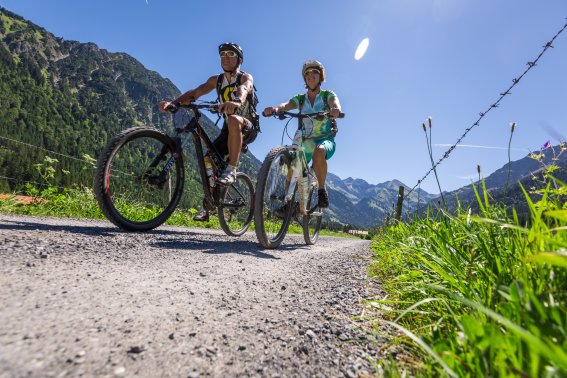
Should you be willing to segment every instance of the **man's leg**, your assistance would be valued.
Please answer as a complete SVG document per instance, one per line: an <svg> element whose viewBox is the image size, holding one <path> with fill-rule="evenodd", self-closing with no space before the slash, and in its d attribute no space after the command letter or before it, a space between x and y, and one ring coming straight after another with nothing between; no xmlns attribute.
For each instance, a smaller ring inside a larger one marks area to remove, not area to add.
<svg viewBox="0 0 567 378"><path fill-rule="evenodd" d="M235 167L239 166L238 165L239 157L242 146L243 141L242 128L244 121L242 117L234 115L230 115L228 118L228 129L229 133L228 138L229 164Z"/></svg>
<svg viewBox="0 0 567 378"><path fill-rule="evenodd" d="M227 117L228 138L227 143L229 155L229 165L218 180L219 183L223 185L230 185L235 181L236 169L238 165L239 157L242 148L243 140L243 136L242 129L246 121L241 116L231 115Z"/></svg>

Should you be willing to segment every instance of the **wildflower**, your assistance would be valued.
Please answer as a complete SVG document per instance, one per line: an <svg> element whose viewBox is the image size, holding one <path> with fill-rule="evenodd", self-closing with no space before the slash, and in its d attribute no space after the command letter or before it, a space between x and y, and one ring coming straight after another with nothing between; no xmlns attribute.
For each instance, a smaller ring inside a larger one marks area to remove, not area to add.
<svg viewBox="0 0 567 378"><path fill-rule="evenodd" d="M542 151L550 147L551 147L551 141L549 140L547 141L542 145L541 149Z"/></svg>

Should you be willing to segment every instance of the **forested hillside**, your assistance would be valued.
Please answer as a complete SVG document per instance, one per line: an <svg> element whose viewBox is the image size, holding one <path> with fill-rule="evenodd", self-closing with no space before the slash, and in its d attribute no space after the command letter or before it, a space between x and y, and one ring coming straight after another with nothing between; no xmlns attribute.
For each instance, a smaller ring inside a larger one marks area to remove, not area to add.
<svg viewBox="0 0 567 378"><path fill-rule="evenodd" d="M75 185L91 186L93 169L91 165L83 159L85 154L96 158L109 139L123 129L139 125L152 126L166 130L172 130L172 116L157 111L157 103L162 99L172 99L181 93L170 81L147 69L135 59L125 53L110 53L92 43L81 43L62 39L4 9L0 9L0 125L0 174L0 191L13 191L21 187L25 181L45 182L35 165L42 164L46 155L59 160L54 177L49 184L64 187ZM193 193L199 190L199 196L190 196L189 205L198 206L201 189L197 187L192 151L187 154L187 179L186 188ZM251 155L242 158L242 170L255 172L260 163ZM219 130L207 118L204 122L207 132L216 136Z"/></svg>

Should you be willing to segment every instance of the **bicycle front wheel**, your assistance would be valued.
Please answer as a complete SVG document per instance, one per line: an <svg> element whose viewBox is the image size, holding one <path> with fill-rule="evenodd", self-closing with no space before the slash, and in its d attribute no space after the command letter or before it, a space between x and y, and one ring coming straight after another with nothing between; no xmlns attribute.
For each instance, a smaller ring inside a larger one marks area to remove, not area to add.
<svg viewBox="0 0 567 378"><path fill-rule="evenodd" d="M288 151L282 147L275 147L269 152L260 169L257 182L254 213L255 230L258 238L263 247L272 249L280 245L286 234L290 221L294 202L294 198L287 202L285 200L285 196L289 184L287 181L291 176L292 164L292 159Z"/></svg>
<svg viewBox="0 0 567 378"><path fill-rule="evenodd" d="M145 231L157 227L166 221L172 213L180 200L184 183L183 156L176 154L176 144L170 137L156 129L140 127L133 127L122 132L110 141L98 159L94 180L94 189L101 211L113 223L124 230L133 231ZM176 159L170 159L175 155Z"/></svg>
<svg viewBox="0 0 567 378"><path fill-rule="evenodd" d="M305 242L307 245L311 245L315 244L318 239L322 223L323 214L323 210L318 206L318 189L317 185L312 185L309 192L307 204L306 209L307 207L308 214L303 216L303 223L302 221Z"/></svg>
<svg viewBox="0 0 567 378"><path fill-rule="evenodd" d="M254 188L251 180L245 173L238 172L234 183L227 187L222 189L223 193L221 203L218 209L219 222L223 230L227 235L234 236L240 236L246 232L250 225L254 214Z"/></svg>

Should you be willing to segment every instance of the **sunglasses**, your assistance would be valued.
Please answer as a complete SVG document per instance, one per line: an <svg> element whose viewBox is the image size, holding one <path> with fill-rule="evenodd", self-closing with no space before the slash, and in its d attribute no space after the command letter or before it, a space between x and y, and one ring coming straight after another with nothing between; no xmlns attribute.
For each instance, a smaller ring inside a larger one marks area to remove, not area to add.
<svg viewBox="0 0 567 378"><path fill-rule="evenodd" d="M238 55L233 51L221 51L220 53L220 57L223 57L228 56L230 58L236 57Z"/></svg>
<svg viewBox="0 0 567 378"><path fill-rule="evenodd" d="M305 71L305 76L312 74L316 74L319 75L321 74L319 70L315 69L309 69Z"/></svg>

